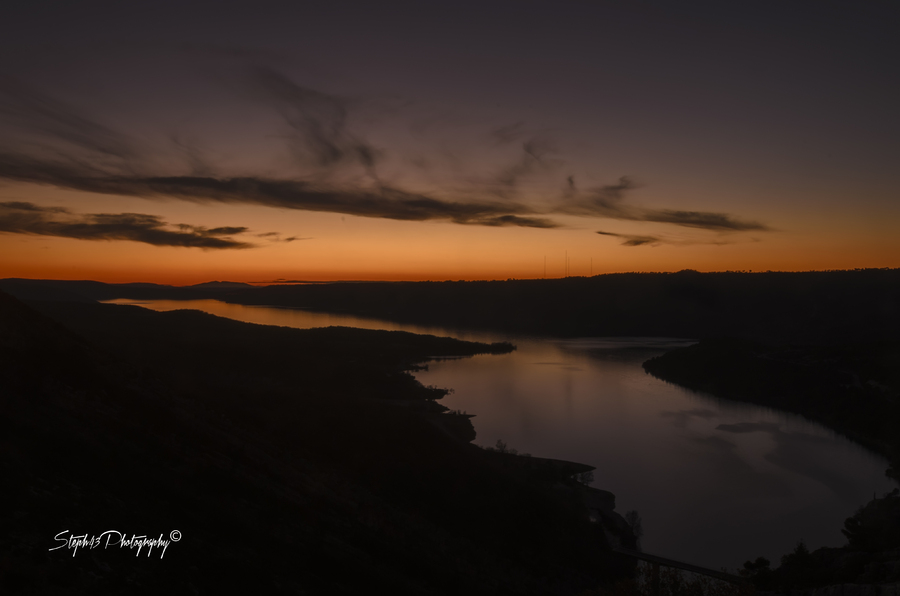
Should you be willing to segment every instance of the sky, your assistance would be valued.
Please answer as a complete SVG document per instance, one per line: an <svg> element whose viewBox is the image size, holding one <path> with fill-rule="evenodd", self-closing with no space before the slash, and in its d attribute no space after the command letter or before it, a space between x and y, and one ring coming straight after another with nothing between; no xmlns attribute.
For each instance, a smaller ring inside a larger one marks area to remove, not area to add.
<svg viewBox="0 0 900 596"><path fill-rule="evenodd" d="M810 270L900 266L900 35L900 4L893 2L544 2L518 1L392 2L9 2L0 26L0 276L187 284L209 281L491 279L556 277L630 271Z"/></svg>

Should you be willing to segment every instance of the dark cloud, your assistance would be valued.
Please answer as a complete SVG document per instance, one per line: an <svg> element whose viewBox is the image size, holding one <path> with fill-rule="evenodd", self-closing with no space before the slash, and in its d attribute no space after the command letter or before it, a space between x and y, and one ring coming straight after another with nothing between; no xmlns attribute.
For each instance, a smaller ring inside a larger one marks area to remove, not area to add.
<svg viewBox="0 0 900 596"><path fill-rule="evenodd" d="M562 162L551 157L557 151L552 141L537 135L523 142L520 158L502 170L474 195L462 200L438 198L381 182L376 172L380 151L349 128L350 101L298 85L272 68L253 67L250 79L254 93L280 112L287 126L290 147L301 163L312 168L304 179L218 175L193 144L175 135L169 139L185 157L192 175L163 175L145 150L140 150L132 139L79 113L75 109L39 93L10 78L0 78L0 115L33 137L29 144L0 138L0 180L52 185L60 188L105 194L163 199L167 198L206 203L234 203L409 221L446 221L468 225L533 227L546 229L563 227L549 217L556 214L661 223L722 232L765 231L770 229L758 222L742 221L724 213L645 208L626 204L626 195L638 186L628 176L615 183L585 191L577 189L573 177L569 175L560 205L531 206L511 200L523 178L540 171L550 171ZM492 134L501 142L513 142L525 136L523 122L496 129ZM651 245L670 241L650 235L618 235L626 246ZM363 168L372 184L338 182L347 167Z"/></svg>
<svg viewBox="0 0 900 596"><path fill-rule="evenodd" d="M658 235L623 234L603 231L596 231L595 233L606 236L616 237L622 239L621 245L628 246L636 246L649 245L653 246L663 244L681 246L704 245L723 245L732 244L736 242L735 238L726 236L727 230L718 230L719 234L715 237L711 238L691 238L687 239L681 238L675 238ZM750 241L759 242L759 238L751 238Z"/></svg>
<svg viewBox="0 0 900 596"><path fill-rule="evenodd" d="M622 176L616 184L606 185L594 190L593 193L593 200L596 205L612 210L616 209L618 204L624 199L626 192L637 188L637 186L630 177Z"/></svg>
<svg viewBox="0 0 900 596"><path fill-rule="evenodd" d="M93 121L78 113L74 108L31 89L19 81L7 76L0 74L0 114L27 132L41 134L67 143L72 146L97 154L118 158L129 158L136 154L131 142L126 136Z"/></svg>
<svg viewBox="0 0 900 596"><path fill-rule="evenodd" d="M289 237L282 237L281 233L275 232L268 232L264 233L259 233L254 235L261 238L265 238L273 242L281 242L288 243L293 242L299 240L307 240L312 238L303 238L295 236Z"/></svg>
<svg viewBox="0 0 900 596"><path fill-rule="evenodd" d="M11 210L51 213L69 213L68 209L61 207L41 207L28 202L6 202L0 203L0 207Z"/></svg>
<svg viewBox="0 0 900 596"><path fill-rule="evenodd" d="M651 245L657 244L660 242L659 238L654 237L650 236L628 236L622 244L626 246L638 246L650 244Z"/></svg>
<svg viewBox="0 0 900 596"><path fill-rule="evenodd" d="M352 134L348 129L349 111L345 101L335 96L299 86L282 74L270 68L259 67L252 70L252 81L259 92L275 105L289 127L292 148L299 159L312 162L316 166L326 168L345 163L357 163L373 174L379 151L367 142Z"/></svg>
<svg viewBox="0 0 900 596"><path fill-rule="evenodd" d="M642 209L643 221L674 224L681 226L720 231L769 231L770 227L758 222L749 222L737 220L726 214L711 212L685 211L675 210L662 210Z"/></svg>
<svg viewBox="0 0 900 596"><path fill-rule="evenodd" d="M556 223L544 218L528 217L535 214L531 209L516 203L460 202L442 200L385 186L355 190L334 190L301 181L256 177L222 178L195 176L161 176L149 177L122 175L104 175L93 170L83 171L77 166L60 162L52 163L25 157L0 154L0 178L43 184L91 192L150 198L177 198L194 202L255 204L273 207L412 221L447 220L455 223L494 226L518 226L544 228L559 227Z"/></svg>
<svg viewBox="0 0 900 596"><path fill-rule="evenodd" d="M504 215L500 216L483 218L477 221L479 224L489 226L511 226L528 227L549 229L558 227L560 226L551 220L544 218L523 217L512 215Z"/></svg>
<svg viewBox="0 0 900 596"><path fill-rule="evenodd" d="M231 239L226 236L244 233L247 229L242 227L209 229L184 224L170 226L158 216L132 213L110 214L73 214L61 208L45 208L30 203L16 202L0 203L0 232L63 237L87 240L129 240L160 246L196 247L206 249L229 249L252 248L252 244Z"/></svg>
<svg viewBox="0 0 900 596"><path fill-rule="evenodd" d="M617 183L591 189L583 193L576 193L574 177L570 175L567 179L568 186L565 196L566 201L555 209L561 213L586 216L596 216L617 219L637 219L633 209L622 205L626 192L637 187L635 183L628 177L621 177Z"/></svg>
<svg viewBox="0 0 900 596"><path fill-rule="evenodd" d="M565 202L557 207L558 212L574 215L591 216L596 216L617 219L637 219L638 215L633 209L622 205L626 192L637 187L629 177L621 177L617 183L596 188L580 193L575 193L574 179L571 175L568 179L569 187Z"/></svg>
<svg viewBox="0 0 900 596"><path fill-rule="evenodd" d="M219 227L206 230L206 233L211 236L224 236L241 234L247 232L249 228L243 227Z"/></svg>
<svg viewBox="0 0 900 596"><path fill-rule="evenodd" d="M611 232L598 231L595 233L602 235L616 237L624 239L621 243L624 246L656 245L667 241L655 236L634 235L613 233Z"/></svg>
<svg viewBox="0 0 900 596"><path fill-rule="evenodd" d="M762 223L737 219L728 214L715 212L654 209L624 204L625 195L638 186L628 177L621 177L617 183L601 187L579 194L574 193L574 183L570 176L568 189L564 196L564 203L557 207L556 212L574 215L602 217L612 219L661 223L724 232L755 231L770 231L769 227ZM646 242L631 245L645 244Z"/></svg>
<svg viewBox="0 0 900 596"><path fill-rule="evenodd" d="M496 177L492 189L493 193L504 198L512 195L523 178L540 171L548 171L554 168L560 162L547 158L557 151L556 146L550 139L535 137L522 143L522 153L520 159L511 165L504 167Z"/></svg>
<svg viewBox="0 0 900 596"><path fill-rule="evenodd" d="M170 137L172 143L178 152L182 154L189 165L192 175L204 176L213 174L214 169L203 156L199 148L193 142L189 142L176 134Z"/></svg>
<svg viewBox="0 0 900 596"><path fill-rule="evenodd" d="M0 179L49 185L88 192L150 198L176 198L188 201L255 204L274 207L413 221L448 220L455 223L492 226L558 227L547 218L531 217L533 210L522 205L472 201L447 201L378 184L370 188L335 188L304 181L261 177L215 177L208 174L187 176L158 176L141 174L138 166L124 162L137 155L126 137L92 121L59 103L4 80L0 88L1 108L48 141L55 150L27 153L8 151L0 154ZM348 131L348 110L344 101L333 96L300 87L276 71L257 67L253 72L254 88L279 109L292 131L291 142L295 152L321 169L350 163L361 165L374 176L377 150ZM208 172L212 169L201 160L195 147L175 136L171 140L187 157L194 172ZM528 160L539 159L544 149L539 143L529 142L523 147ZM91 158L98 153L122 158L117 164Z"/></svg>

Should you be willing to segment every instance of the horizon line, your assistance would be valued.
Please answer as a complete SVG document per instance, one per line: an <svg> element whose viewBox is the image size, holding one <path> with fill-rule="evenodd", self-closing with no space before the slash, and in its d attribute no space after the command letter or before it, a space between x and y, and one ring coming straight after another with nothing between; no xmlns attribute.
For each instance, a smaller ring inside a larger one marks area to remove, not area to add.
<svg viewBox="0 0 900 596"><path fill-rule="evenodd" d="M186 288L197 286L215 284L238 284L253 287L264 287L284 285L311 285L357 283L425 283L463 282L558 281L568 279L590 279L615 275L668 275L682 273L692 273L708 275L723 274L737 274L752 275L756 274L823 273L831 273L873 271L889 271L900 270L900 267L858 267L850 269L765 270L721 270L703 271L692 269L682 269L675 271L623 271L600 273L591 276L575 275L549 278L539 277L477 278L411 279L394 278L390 279L279 279L265 281L212 280L182 284L145 281L104 281L100 279L78 278L2 277L0 281L15 280L75 282L90 282L117 285L142 284Z"/></svg>

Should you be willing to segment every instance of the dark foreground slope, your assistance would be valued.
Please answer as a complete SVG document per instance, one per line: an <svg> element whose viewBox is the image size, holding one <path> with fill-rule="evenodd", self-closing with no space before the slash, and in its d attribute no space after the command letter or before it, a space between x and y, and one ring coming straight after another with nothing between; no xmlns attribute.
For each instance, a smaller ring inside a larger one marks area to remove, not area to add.
<svg viewBox="0 0 900 596"><path fill-rule="evenodd" d="M564 336L657 336L697 338L731 336L823 343L900 338L900 269L864 270L814 272L634 273L612 274L586 278L461 282L415 282L341 283L255 287L230 284L205 284L181 288L148 284L103 284L85 281L0 280L0 288L22 297L106 300L116 298L155 299L184 299L213 298L240 304L281 306L347 313L448 328L496 329L516 333Z"/></svg>
<svg viewBox="0 0 900 596"><path fill-rule="evenodd" d="M467 419L445 412L436 400L444 392L423 387L403 371L429 357L506 351L510 348L398 333L342 329L297 330L249 325L193 312L156 313L133 307L64 303L38 305L51 319L0 293L0 390L3 493L0 552L0 591L11 593L230 593L395 594L418 593L515 594L574 593L618 577L629 570L607 550L603 527L590 523L577 486L566 479L587 467L487 452L468 443L472 431ZM107 530L156 537L178 530L182 537L161 553L109 547L51 550L59 533L97 535Z"/></svg>

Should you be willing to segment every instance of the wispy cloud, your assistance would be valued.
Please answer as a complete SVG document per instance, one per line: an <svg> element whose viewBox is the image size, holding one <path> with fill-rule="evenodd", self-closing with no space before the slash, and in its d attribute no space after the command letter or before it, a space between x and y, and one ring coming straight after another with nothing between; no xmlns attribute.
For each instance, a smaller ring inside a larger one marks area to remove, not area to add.
<svg viewBox="0 0 900 596"><path fill-rule="evenodd" d="M46 96L10 78L0 78L0 117L29 138L28 144L0 139L0 180L50 185L65 189L152 199L172 199L211 204L241 204L409 221L447 221L458 224L495 227L508 226L548 229L565 227L556 216L573 216L659 223L726 233L771 230L763 223L743 220L726 213L641 207L625 200L637 186L629 177L621 177L616 183L585 190L578 188L573 175L568 177L560 195L513 200L526 178L536 173L551 174L560 164L553 141L540 135L527 132L522 122L493 130L492 136L501 144L521 143L521 154L473 191L457 192L452 190L430 193L414 190L399 182L384 182L377 173L385 153L350 128L350 101L299 85L272 68L254 67L249 72L249 85L256 98L276 109L283 120L290 150L308 172L300 178L268 175L219 175L194 146L175 135L169 139L186 159L185 170L160 169L150 150L128 136L96 122L74 108ZM636 246L664 242L656 236L623 236L625 245ZM355 168L357 176L344 175ZM360 167L365 175L360 183Z"/></svg>
<svg viewBox="0 0 900 596"><path fill-rule="evenodd" d="M642 221L675 224L680 226L719 231L771 231L770 227L760 222L744 221L727 214L712 212L674 210L664 209L660 210L652 209L639 209L641 216L638 220Z"/></svg>
<svg viewBox="0 0 900 596"><path fill-rule="evenodd" d="M570 176L563 203L557 207L556 212L574 215L591 216L620 220L665 223L686 227L725 232L758 231L771 231L768 226L759 222L742 220L725 213L701 211L691 211L648 208L625 204L626 194L638 187L629 177L621 177L617 183L581 192L575 190L574 179Z"/></svg>
<svg viewBox="0 0 900 596"><path fill-rule="evenodd" d="M535 216L534 210L516 203L448 201L385 186L378 186L371 189L332 190L309 182L259 177L221 178L197 176L154 176L104 175L91 169L61 162L52 162L8 154L0 154L0 178L55 186L97 193L150 198L173 198L202 203L241 203L283 208L412 221L447 220L455 223L494 226L519 226L543 228L558 227L556 223L548 219Z"/></svg>
<svg viewBox="0 0 900 596"><path fill-rule="evenodd" d="M521 146L522 152L518 160L502 169L493 182L493 193L503 197L512 196L524 179L535 172L542 171L547 172L559 165L559 161L549 158L557 151L554 144L549 138L534 137L523 142Z"/></svg>
<svg viewBox="0 0 900 596"><path fill-rule="evenodd" d="M625 246L631 246L654 245L665 242L660 237L653 236L622 234L602 231L597 231L596 233L601 235L617 237L623 240L621 244Z"/></svg>
<svg viewBox="0 0 900 596"><path fill-rule="evenodd" d="M100 124L81 114L74 108L32 89L15 79L0 73L0 114L25 132L44 136L93 153L122 159L135 156L135 148L127 136Z"/></svg>
<svg viewBox="0 0 900 596"><path fill-rule="evenodd" d="M184 224L170 225L158 216L133 213L107 214L74 214L61 207L44 207L24 202L0 202L0 232L61 237L85 240L128 240L159 246L192 247L207 249L237 249L252 248L253 244L232 239L230 237L248 232L246 227L228 227L206 228Z"/></svg>
<svg viewBox="0 0 900 596"><path fill-rule="evenodd" d="M254 90L277 109L288 126L290 143L295 156L300 160L321 168L327 168L349 164L360 164L374 177L374 169L379 152L374 146L351 132L348 125L349 110L346 101L336 96L299 86L281 73L270 68L258 67L251 70L251 84Z"/></svg>
<svg viewBox="0 0 900 596"><path fill-rule="evenodd" d="M720 245L733 244L737 241L734 236L726 236L727 232L720 231L719 234L711 238L674 238L664 235L645 235L616 233L604 231L596 231L597 234L605 236L620 238L623 242L619 243L624 246L656 246L661 244L682 246L701 245ZM757 238L750 238L749 240L755 242L760 240Z"/></svg>
<svg viewBox="0 0 900 596"><path fill-rule="evenodd" d="M267 232L255 234L255 236L261 238L265 238L272 242L279 242L288 243L300 240L308 240L313 238L307 237L296 237L298 236L284 237L281 233L275 232Z"/></svg>

